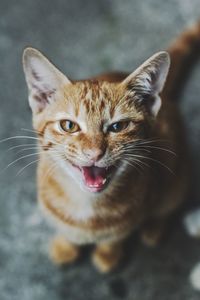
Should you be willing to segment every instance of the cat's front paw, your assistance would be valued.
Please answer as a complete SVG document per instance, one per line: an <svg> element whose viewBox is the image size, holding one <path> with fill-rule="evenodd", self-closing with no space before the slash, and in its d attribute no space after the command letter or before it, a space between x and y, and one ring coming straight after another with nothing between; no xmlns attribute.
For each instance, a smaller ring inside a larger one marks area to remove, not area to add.
<svg viewBox="0 0 200 300"><path fill-rule="evenodd" d="M54 263L55 263L59 265L67 264L75 262L79 256L80 252L80 248L70 243L63 237L57 237L53 239L50 246L50 257Z"/></svg>
<svg viewBox="0 0 200 300"><path fill-rule="evenodd" d="M114 244L110 245L104 244L103 245L99 245L95 250L92 256L93 263L97 269L99 271L102 273L107 273L112 271L117 268L122 256L122 245L117 244L113 245Z"/></svg>

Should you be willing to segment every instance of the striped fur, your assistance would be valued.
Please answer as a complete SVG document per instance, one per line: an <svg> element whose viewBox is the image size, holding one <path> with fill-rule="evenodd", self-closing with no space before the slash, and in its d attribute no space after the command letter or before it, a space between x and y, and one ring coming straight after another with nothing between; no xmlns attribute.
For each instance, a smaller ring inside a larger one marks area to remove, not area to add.
<svg viewBox="0 0 200 300"><path fill-rule="evenodd" d="M167 53L162 52L154 56L129 76L123 73L114 73L101 75L95 78L82 81L70 81L36 50L28 48L24 55L24 68L29 89L29 99L33 112L33 126L40 134L40 147L46 151L40 155L40 161L38 167L38 196L41 207L46 215L66 241L62 240L56 241L53 247L53 259L58 263L72 262L78 254L77 247L84 244L93 243L97 245L93 260L98 269L104 272L112 270L117 264L122 254L121 244L126 237L137 228L148 228L142 233L147 243L154 244L159 237L156 231L161 223L168 220L171 215L180 205L184 200L188 186L188 175L189 171L187 150L181 118L175 101L170 101L175 84L174 80L178 80L179 74L177 70L182 70L182 62L192 54L197 43L193 43L194 39L200 41L199 25L182 35L169 50L172 60L172 64L167 82L162 95L163 103L161 108L159 94L162 89L168 69ZM101 149L105 155L96 163L101 168L113 165L117 166L107 187L101 193L92 193L86 190L81 185L81 174L73 165L88 165L85 152L92 149L92 151ZM63 119L70 120L79 124L81 131L70 135L59 131L58 122ZM118 134L107 134L108 125L127 118L130 122L129 127ZM141 161L136 163L124 159L127 150L130 159L135 153ZM155 221L156 225L152 232L149 226ZM39 76L34 69L35 65L39 66ZM44 84L45 78L49 78L50 82ZM140 159L140 155L146 156L146 159ZM68 255L62 255L65 250ZM161 80L158 87L157 80ZM176 153L175 157L172 152Z"/></svg>

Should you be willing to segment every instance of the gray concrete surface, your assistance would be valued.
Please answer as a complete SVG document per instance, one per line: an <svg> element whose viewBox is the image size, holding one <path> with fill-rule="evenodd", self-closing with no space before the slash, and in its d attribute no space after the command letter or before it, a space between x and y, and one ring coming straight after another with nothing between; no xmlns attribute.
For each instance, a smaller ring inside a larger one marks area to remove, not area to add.
<svg viewBox="0 0 200 300"><path fill-rule="evenodd" d="M107 70L133 70L136 66L153 53L166 47L173 38L187 26L200 17L200 0L156 0L136 1L106 0L98 1L90 0L58 1L24 0L18 1L0 0L0 138L17 135L32 134L21 130L21 128L31 128L31 114L27 102L27 92L22 71L21 60L22 51L25 46L31 45L41 50L71 78L81 78ZM194 291L187 280L192 267L200 258L200 241L188 237L182 225L182 216L179 216L167 238L157 249L147 249L135 238L131 239L127 247L127 263L118 272L105 276L99 275L90 263L88 248L80 262L67 268L58 268L51 264L47 256L48 240L50 236L50 230L39 213L36 202L35 165L31 165L21 175L16 176L17 172L27 163L34 159L30 157L15 164L0 174L0 300L106 300L118 299L141 300L200 300L200 293ZM200 128L199 124L200 114L200 63L198 63L191 76L180 103L186 123L188 135L195 164L193 180L196 184L200 178ZM15 140L0 144L0 169L4 168L17 157L16 149L6 151L10 147L30 140ZM200 190L197 184L189 200L192 204L187 208L200 204Z"/></svg>

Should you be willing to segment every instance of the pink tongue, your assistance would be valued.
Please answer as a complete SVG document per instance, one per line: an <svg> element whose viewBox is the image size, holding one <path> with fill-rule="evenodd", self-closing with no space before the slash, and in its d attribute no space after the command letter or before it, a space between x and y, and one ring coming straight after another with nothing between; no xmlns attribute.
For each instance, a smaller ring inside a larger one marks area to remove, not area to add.
<svg viewBox="0 0 200 300"><path fill-rule="evenodd" d="M104 184L106 179L106 173L107 173L105 168L101 168L93 166L94 167L82 167L82 172L85 180L85 184L89 187L101 188Z"/></svg>

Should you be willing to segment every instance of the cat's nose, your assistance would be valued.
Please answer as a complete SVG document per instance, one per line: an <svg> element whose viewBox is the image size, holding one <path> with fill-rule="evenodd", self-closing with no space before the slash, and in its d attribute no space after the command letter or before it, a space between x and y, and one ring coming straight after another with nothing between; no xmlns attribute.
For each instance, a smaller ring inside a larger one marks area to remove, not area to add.
<svg viewBox="0 0 200 300"><path fill-rule="evenodd" d="M105 152L105 150L98 148L89 148L91 149L86 149L82 152L87 156L87 158L94 162L98 161L99 160L104 156Z"/></svg>

